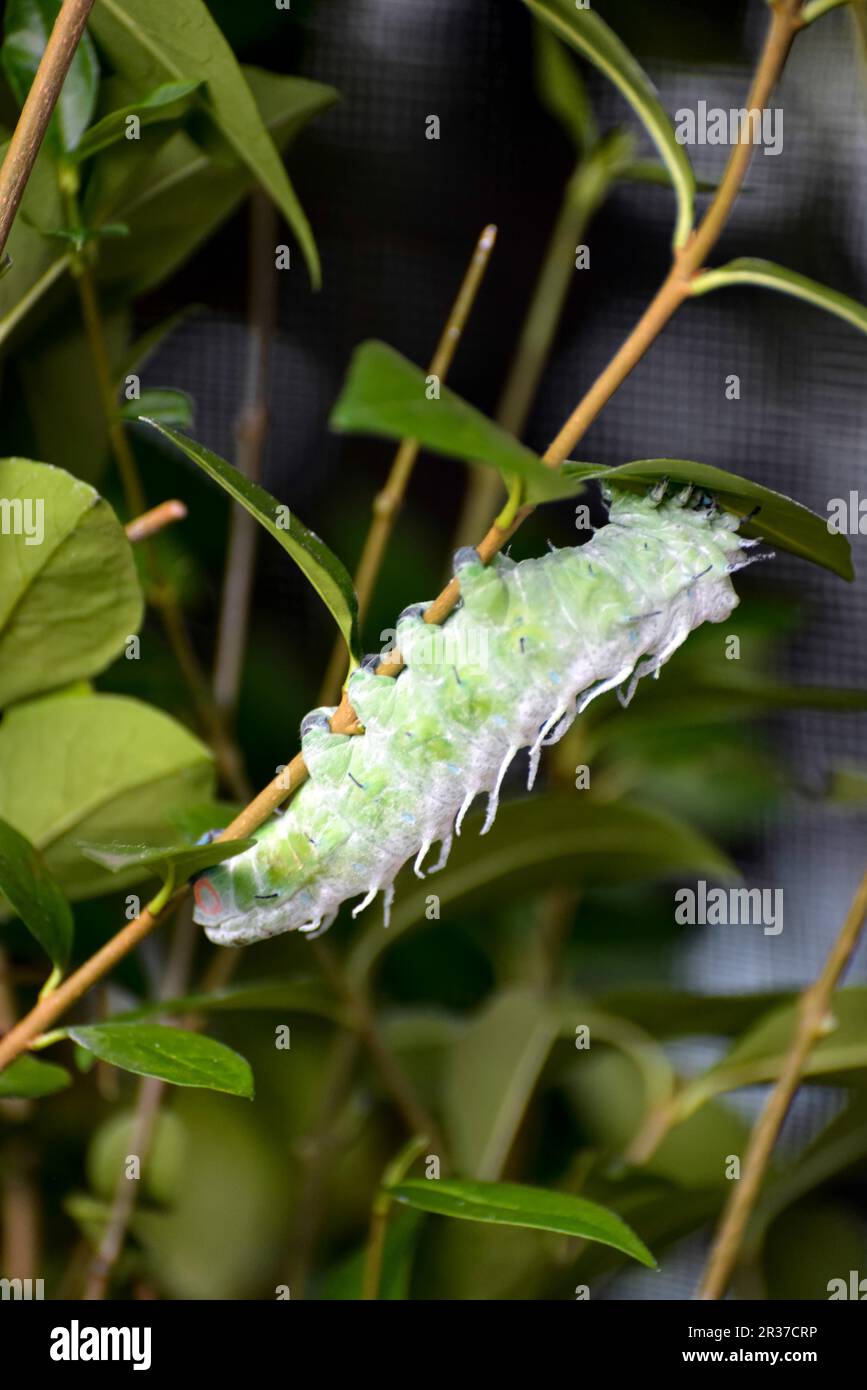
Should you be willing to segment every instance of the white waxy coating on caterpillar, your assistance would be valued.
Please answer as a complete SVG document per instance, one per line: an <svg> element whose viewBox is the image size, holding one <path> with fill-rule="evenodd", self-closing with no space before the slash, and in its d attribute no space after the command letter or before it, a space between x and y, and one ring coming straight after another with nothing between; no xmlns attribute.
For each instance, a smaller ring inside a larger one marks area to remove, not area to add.
<svg viewBox="0 0 867 1390"><path fill-rule="evenodd" d="M243 945L294 929L312 933L327 929L345 900L358 898L354 916L384 891L387 920L396 873L411 858L418 874L433 844L443 847L433 869L442 868L466 810L480 792L490 797L483 834L493 822L501 780L519 749L530 748L529 783L535 778L541 747L562 737L577 714L597 695L620 686L627 701L641 676L657 672L692 630L707 621L722 622L738 603L729 575L748 562L737 553L751 544L735 535L738 519L709 505L688 506L689 490L667 499L659 487L646 496L610 490L609 521L588 544L517 563L500 556L486 569L472 550L455 556L463 600L441 628L423 623L420 604L399 619L396 643L407 666L395 680L358 668L349 679L348 696L366 731L362 736L335 735L327 726L332 710L313 711L302 724L302 749L310 775L282 815L259 829L256 846L208 871L195 883L196 919L217 944Z"/></svg>

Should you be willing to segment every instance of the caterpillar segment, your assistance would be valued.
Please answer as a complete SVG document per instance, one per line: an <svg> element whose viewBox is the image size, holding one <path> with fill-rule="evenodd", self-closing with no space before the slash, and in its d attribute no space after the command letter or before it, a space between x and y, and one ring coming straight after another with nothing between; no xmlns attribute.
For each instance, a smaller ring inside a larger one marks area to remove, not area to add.
<svg viewBox="0 0 867 1390"><path fill-rule="evenodd" d="M405 664L397 679L377 676L367 660L349 676L348 696L366 732L351 737L330 731L331 709L315 710L302 721L301 746L310 775L283 813L259 829L254 847L198 876L195 917L215 944L244 945L295 929L313 935L328 929L344 901L356 899L355 916L383 892L387 925L396 874L411 859L420 878L432 846L440 844L439 859L427 872L443 868L470 804L482 793L489 797L482 834L494 823L502 779L519 750L529 749L528 786L536 779L542 748L559 740L590 701L615 688L627 704L642 676L655 675L695 627L725 620L739 602L729 576L749 562L742 553L757 543L738 536L739 518L718 509L707 495L657 486L646 495L607 487L608 521L588 543L517 563L502 555L486 568L474 550L464 548L454 556L462 601L441 627L423 622L424 604L413 605L397 620L396 643Z"/></svg>

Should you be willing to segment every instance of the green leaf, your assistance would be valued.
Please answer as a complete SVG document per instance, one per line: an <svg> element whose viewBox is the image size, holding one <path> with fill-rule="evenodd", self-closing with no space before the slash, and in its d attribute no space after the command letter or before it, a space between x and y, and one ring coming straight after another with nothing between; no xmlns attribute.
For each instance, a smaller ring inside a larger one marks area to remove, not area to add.
<svg viewBox="0 0 867 1390"><path fill-rule="evenodd" d="M867 1151L867 1094L857 1090L849 1103L811 1142L798 1156L797 1161L782 1171L772 1174L761 1195L752 1224L762 1233L782 1210L832 1178L862 1163Z"/></svg>
<svg viewBox="0 0 867 1390"><path fill-rule="evenodd" d="M624 181L650 184L663 187L671 187L671 177L669 167L652 159L635 159L624 165L619 172L619 178ZM696 179L696 192L715 192L719 184L709 180Z"/></svg>
<svg viewBox="0 0 867 1390"><path fill-rule="evenodd" d="M145 423L151 424L181 449L184 454L201 468L252 515L286 551L306 576L331 612L346 643L352 660L360 659L357 601L351 578L343 565L330 549L292 513L255 482L249 480L235 468L210 450L170 428L143 417Z"/></svg>
<svg viewBox="0 0 867 1390"><path fill-rule="evenodd" d="M453 848L446 868L436 875L436 890L443 913L457 902L464 908L530 897L535 890L562 884L598 885L656 881L670 874L701 873L726 879L737 878L737 871L721 851L690 826L666 814L622 801L604 803L561 792L503 804L491 832L481 840L477 832L484 818L482 813L469 814L464 832ZM362 938L350 957L354 978L362 978L374 960L398 937L426 918L430 887L408 873L399 878L389 931L376 930Z"/></svg>
<svg viewBox="0 0 867 1390"><path fill-rule="evenodd" d="M97 375L78 307L70 305L49 317L46 323L21 346L16 346L15 360L28 420L33 433L35 457L48 459L77 478L98 487L109 463L107 422ZM129 314L122 308L104 315L104 331L110 355L119 357L129 337ZM52 410L44 409L46 399L51 398Z"/></svg>
<svg viewBox="0 0 867 1390"><path fill-rule="evenodd" d="M130 545L112 509L90 486L49 465L21 459L0 460L0 496L5 531L9 530L0 547L0 706L99 673L120 653L128 636L136 632L142 618L142 597Z"/></svg>
<svg viewBox="0 0 867 1390"><path fill-rule="evenodd" d="M349 1025L351 1020L344 1003L321 977L300 977L245 983L205 994L193 994L171 999L152 1000L114 1017L113 1022L131 1021L154 1016L175 1016L186 1013L205 1012L270 1010L305 1013L326 1018Z"/></svg>
<svg viewBox="0 0 867 1390"><path fill-rule="evenodd" d="M487 1181L499 1176L551 1048L560 1031L560 1018L548 999L535 990L517 989L499 993L451 1046L443 1086L443 1105L451 1154L458 1169Z"/></svg>
<svg viewBox="0 0 867 1390"><path fill-rule="evenodd" d="M138 116L140 128L162 122L175 121L184 115L191 105L190 98L202 85L201 80L191 80L166 83L157 87L140 100L132 102L109 113L87 130L75 151L75 159L79 162L91 157L99 151L119 140L127 137L129 116Z"/></svg>
<svg viewBox="0 0 867 1390"><path fill-rule="evenodd" d="M775 1080L780 1074L797 1025L799 1004L794 1002L773 1009L756 1023L734 1046L719 1063L703 1075L688 1083L679 1097L678 1114L690 1115L710 1097L745 1086ZM832 1006L832 1027L811 1052L802 1073L807 1078L831 1076L867 1067L867 987L853 987L836 992Z"/></svg>
<svg viewBox="0 0 867 1390"><path fill-rule="evenodd" d="M65 1068L39 1060L25 1054L16 1059L0 1073L0 1099L36 1099L53 1094L68 1087L71 1083L71 1075Z"/></svg>
<svg viewBox="0 0 867 1390"><path fill-rule="evenodd" d="M771 992L739 995L735 994L706 995L662 988L658 989L624 989L595 998L594 1005L608 1014L627 1019L655 1037L663 1039L686 1036L734 1036L744 1031L770 1010L794 997L791 993Z"/></svg>
<svg viewBox="0 0 867 1390"><path fill-rule="evenodd" d="M55 967L65 968L71 951L74 928L71 910L59 886L48 871L43 859L26 838L0 819L0 891L22 921L43 948Z"/></svg>
<svg viewBox="0 0 867 1390"><path fill-rule="evenodd" d="M4 39L0 55L0 61L18 105L23 106L62 4L62 0L8 0L5 18ZM74 150L91 120L95 106L99 82L99 67L92 41L85 29L77 47L49 122L48 139L55 152L61 154Z"/></svg>
<svg viewBox="0 0 867 1390"><path fill-rule="evenodd" d="M867 332L867 307L843 294L805 276L769 261L756 258L739 258L721 267L704 272L693 279L691 289L692 295L700 295L717 289L740 285L757 286L784 293L820 308L842 319L863 332Z"/></svg>
<svg viewBox="0 0 867 1390"><path fill-rule="evenodd" d="M247 850L257 843L252 839L239 839L194 846L162 846L122 843L115 841L100 843L78 840L78 847L83 855L114 874L127 871L132 868L159 874L165 881L173 868L175 884L181 884L203 869L211 867Z"/></svg>
<svg viewBox="0 0 867 1390"><path fill-rule="evenodd" d="M103 1061L136 1074L154 1077L175 1085L213 1090L248 1098L253 1097L253 1078L250 1066L243 1057L219 1042L194 1032L160 1025L110 1022L91 1026L73 1026L65 1030L66 1035Z"/></svg>
<svg viewBox="0 0 867 1390"><path fill-rule="evenodd" d="M150 328L128 348L122 360L116 368L116 386L119 391L125 384L128 376L140 370L174 330L189 318L201 310L201 305L193 304L185 307Z"/></svg>
<svg viewBox="0 0 867 1390"><path fill-rule="evenodd" d="M801 11L801 20L804 25L809 25L831 10L845 4L850 4L852 0L806 0Z"/></svg>
<svg viewBox="0 0 867 1390"><path fill-rule="evenodd" d="M827 799L842 806L863 806L867 799L867 771L854 767L839 767L832 770L826 795Z"/></svg>
<svg viewBox="0 0 867 1390"><path fill-rule="evenodd" d="M361 345L353 355L347 379L329 420L335 430L383 435L396 440L411 438L441 454L494 468L507 478L517 475L527 483L527 499L532 502L570 496L582 489L556 470L546 468L537 455L502 428L445 386L441 386L439 399L426 398L427 374L386 344L374 340Z"/></svg>
<svg viewBox="0 0 867 1390"><path fill-rule="evenodd" d="M642 1242L616 1214L593 1202L569 1194L510 1183L486 1183L443 1179L437 1180L408 1180L388 1189L394 1200L423 1211L459 1219L550 1231L608 1245L630 1256L643 1265L654 1268L657 1263Z"/></svg>
<svg viewBox="0 0 867 1390"><path fill-rule="evenodd" d="M678 210L674 240L676 248L684 245L692 229L694 217L695 178L683 146L677 142L673 126L647 75L618 37L592 9L576 9L574 0L524 0L531 12L614 83L639 117L669 170L677 198Z"/></svg>
<svg viewBox="0 0 867 1390"><path fill-rule="evenodd" d="M292 186L277 149L262 120L253 95L231 49L202 0L97 0L91 19L92 30L118 70L146 91L161 83L194 80L206 84L206 108L229 145L272 198L299 239L314 286L320 283L319 259L309 224Z"/></svg>
<svg viewBox="0 0 867 1390"><path fill-rule="evenodd" d="M100 843L110 838L158 844L166 841L166 829L190 800L207 798L213 792L213 761L208 749L169 716L136 700L105 694L54 695L15 706L0 723L0 814L43 853L48 867L73 900L115 890L146 875L138 868L114 877L82 856L77 846L82 839Z"/></svg>
<svg viewBox="0 0 867 1390"><path fill-rule="evenodd" d="M568 464L563 471L577 481L586 481L590 479L613 480L651 484L665 478L696 485L711 491L724 508L745 517L758 505L761 509L755 520L744 524L743 535L761 537L783 550L814 562L850 581L854 576L849 542L844 536L829 532L826 520L789 498L750 480L710 465L679 459L648 459L608 468L590 464Z"/></svg>
<svg viewBox="0 0 867 1390"><path fill-rule="evenodd" d="M423 1219L421 1213L400 1208L390 1216L386 1231L378 1296L379 1301L403 1301L409 1297L412 1260L419 1232ZM333 1301L352 1301L361 1299L362 1280L366 1257L366 1246L362 1246L325 1273L315 1290L315 1297L320 1300Z"/></svg>
<svg viewBox="0 0 867 1390"><path fill-rule="evenodd" d="M57 244L46 240L37 229L41 226L54 227L63 225L64 217L55 164L44 145L36 161L24 191L18 214L13 222L6 249L12 264L10 269L0 280L0 347L5 347L15 333L20 340L30 312L53 288L63 281L64 274L71 262L71 255L65 251L61 254ZM0 160L5 160L9 148L8 141L0 149Z"/></svg>
<svg viewBox="0 0 867 1390"><path fill-rule="evenodd" d="M820 564L847 579L853 578L849 540L828 530L827 521L792 500L758 484L718 468L685 460L658 459L642 460L614 467L569 462L558 469L547 469L539 458L514 438L444 386L439 400L426 399L426 374L384 343L368 342L355 351L345 385L331 415L333 428L385 435L394 439L413 438L441 453L496 468L504 477L520 476L527 486L526 499L532 503L579 494L588 480L620 480L650 484L664 477L697 484L713 492L721 505L745 517L759 505L762 513L755 523L745 523L744 535L758 535L786 550Z"/></svg>
<svg viewBox="0 0 867 1390"><path fill-rule="evenodd" d="M535 86L539 99L568 135L578 152L586 153L596 144L598 133L591 105L582 79L563 45L544 24L534 24L534 46Z"/></svg>
<svg viewBox="0 0 867 1390"><path fill-rule="evenodd" d="M104 150L95 162L84 200L84 214L91 223L115 216L130 224L131 234L122 245L109 243L102 247L96 273L102 287L136 298L174 273L239 205L255 185L251 173L240 160L223 160L203 150L185 132L161 125L143 131L141 142L124 142ZM311 118L335 102L336 91L322 84L246 66L243 73L254 95L263 122L280 150L284 149Z"/></svg>
<svg viewBox="0 0 867 1390"><path fill-rule="evenodd" d="M173 426L190 427L193 422L194 411L192 398L183 391L166 388L142 390L140 398L125 402L119 410L119 417L124 420L135 421L144 416L156 423Z"/></svg>

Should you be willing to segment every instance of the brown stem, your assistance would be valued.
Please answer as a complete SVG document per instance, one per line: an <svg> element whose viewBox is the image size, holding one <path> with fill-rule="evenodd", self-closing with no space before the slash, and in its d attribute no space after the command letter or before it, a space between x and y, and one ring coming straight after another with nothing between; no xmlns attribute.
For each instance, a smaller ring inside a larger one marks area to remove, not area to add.
<svg viewBox="0 0 867 1390"><path fill-rule="evenodd" d="M125 527L126 538L133 544L149 539L173 523L183 520L187 517L187 509L183 501L172 499L159 504L133 519Z"/></svg>
<svg viewBox="0 0 867 1390"><path fill-rule="evenodd" d="M0 1179L0 1227L3 1233L0 1251L0 1267L4 1276L13 1279L32 1279L38 1276L40 1264L40 1245L41 1223L38 1187L34 1179L35 1157L31 1144L22 1136L18 1134L8 1146Z"/></svg>
<svg viewBox="0 0 867 1390"><path fill-rule="evenodd" d="M154 546L145 541L145 554L148 577L148 599L159 615L170 647L191 696L199 724L213 749L220 773L235 796L246 801L251 789L245 774L240 752L229 737L188 633L176 595L164 580ZM93 362L110 444L118 467L128 510L135 518L146 512L146 502L137 466L125 426L119 418L113 372L105 336L102 314L92 272L83 257L79 257L74 270L84 326Z"/></svg>
<svg viewBox="0 0 867 1390"><path fill-rule="evenodd" d="M563 426L545 456L545 462L558 463L566 459L610 398L632 371L683 301L690 296L692 279L715 244L728 218L747 171L752 152L749 123L745 123L739 143L733 149L718 189L699 227L681 251L676 254L670 272L638 323ZM748 109L764 109L784 66L793 39L800 26L801 0L777 0L764 46L747 101Z"/></svg>
<svg viewBox="0 0 867 1390"><path fill-rule="evenodd" d="M325 1069L325 1077L317 1118L311 1133L305 1136L300 1145L300 1166L296 1215L288 1257L288 1278L293 1298L304 1298L326 1196L326 1181L336 1150L334 1131L353 1073L359 1050L359 1039L356 1033L340 1032L335 1039Z"/></svg>
<svg viewBox="0 0 867 1390"><path fill-rule="evenodd" d="M845 921L817 979L802 995L798 1007L798 1023L780 1075L751 1134L740 1178L735 1184L722 1216L698 1295L702 1299L710 1300L723 1298L735 1266L747 1223L759 1195L767 1166L781 1128L800 1082L804 1067L815 1045L834 1028L832 1015L833 994L857 947L867 918L867 875L865 871Z"/></svg>
<svg viewBox="0 0 867 1390"><path fill-rule="evenodd" d="M409 1132L425 1133L444 1150L444 1144L437 1124L416 1096L411 1083L397 1060L389 1050L381 1034L375 1015L363 986L348 978L334 954L325 942L315 940L312 944L325 973L330 977L336 990L344 995L349 1005L358 1034L379 1069L386 1086L403 1118Z"/></svg>
<svg viewBox="0 0 867 1390"><path fill-rule="evenodd" d="M121 1253L136 1203L138 1182L122 1172L116 1189L108 1219L97 1248L91 1255L86 1272L82 1298L89 1301L105 1299L111 1273ZM140 1083L129 1142L130 1150L144 1164L153 1139L153 1134L165 1085L159 1078L145 1076Z"/></svg>
<svg viewBox="0 0 867 1390"><path fill-rule="evenodd" d="M112 1271L121 1253L139 1194L139 1181L128 1177L123 1168L119 1175L107 1221L96 1249L92 1254L84 1278L84 1290L82 1296L85 1300L101 1300L105 1298ZM188 900L176 924L171 948L160 988L161 997L167 999L183 994L187 987L198 934ZM147 1164L166 1083L156 1077L145 1077L139 1085L129 1143L129 1152L137 1157L142 1171Z"/></svg>
<svg viewBox="0 0 867 1390"><path fill-rule="evenodd" d="M605 197L616 174L615 170L592 156L580 158L568 183L501 393L495 417L498 423L517 437L522 435L552 347L575 270L575 249L593 215ZM455 548L473 543L481 528L501 503L505 493L503 480L492 470L472 469L470 483L456 531Z"/></svg>
<svg viewBox="0 0 867 1390"><path fill-rule="evenodd" d="M188 889L184 887L178 891L162 911L156 915L147 907L132 921L125 926L80 967L53 991L40 999L28 1013L0 1039L0 1072L40 1034L44 1032L94 984L110 971L180 902Z"/></svg>
<svg viewBox="0 0 867 1390"><path fill-rule="evenodd" d="M56 20L11 139L0 173L0 257L3 252L16 214L64 81L94 4L94 0L65 0Z"/></svg>
<svg viewBox="0 0 867 1390"><path fill-rule="evenodd" d="M273 270L273 247L276 241L277 216L273 203L260 189L253 194L250 205L248 292L249 306L248 348L243 400L236 426L236 461L239 471L253 481L259 481L268 424L267 393L268 373L275 322L276 298ZM232 508L214 666L214 696L218 707L226 717L233 713L238 699L245 651L258 526L254 518L237 503Z"/></svg>
<svg viewBox="0 0 867 1390"><path fill-rule="evenodd" d="M354 580L360 620L366 615L388 543L404 498L410 477L420 449L417 440L405 439L399 446L385 485L374 500L371 523ZM486 271L497 236L496 226L488 225L481 234L428 369L430 375L445 379ZM340 684L346 668L346 649L342 639L337 639L322 687L320 704L332 704L340 698Z"/></svg>

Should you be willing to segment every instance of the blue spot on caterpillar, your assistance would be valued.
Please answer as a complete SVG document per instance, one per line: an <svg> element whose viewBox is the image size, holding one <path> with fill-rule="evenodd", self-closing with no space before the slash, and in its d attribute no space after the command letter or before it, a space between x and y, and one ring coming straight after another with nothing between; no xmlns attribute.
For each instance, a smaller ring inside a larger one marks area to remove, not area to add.
<svg viewBox="0 0 867 1390"><path fill-rule="evenodd" d="M503 776L519 750L529 748L528 786L533 787L543 747L558 741L593 698L617 687L625 705L643 676L655 675L695 627L727 619L738 601L729 576L750 562L741 552L759 543L737 536L738 518L717 508L712 498L657 485L648 495L606 489L610 520L587 544L517 563L501 555L487 568L469 547L454 556L463 600L441 627L423 623L424 604L411 605L398 619L397 642L406 666L397 679L376 676L368 660L349 677L349 698L366 730L363 736L336 735L328 727L332 709L315 710L301 722L302 748L310 775L282 815L259 829L254 847L206 872L195 885L196 919L216 944L243 945L294 929L313 934L326 930L345 900L360 897L354 917L383 891L387 923L397 871L412 857L417 876L434 842L442 847L432 873L444 866L469 806L480 792L489 796L483 834L494 823Z"/></svg>

